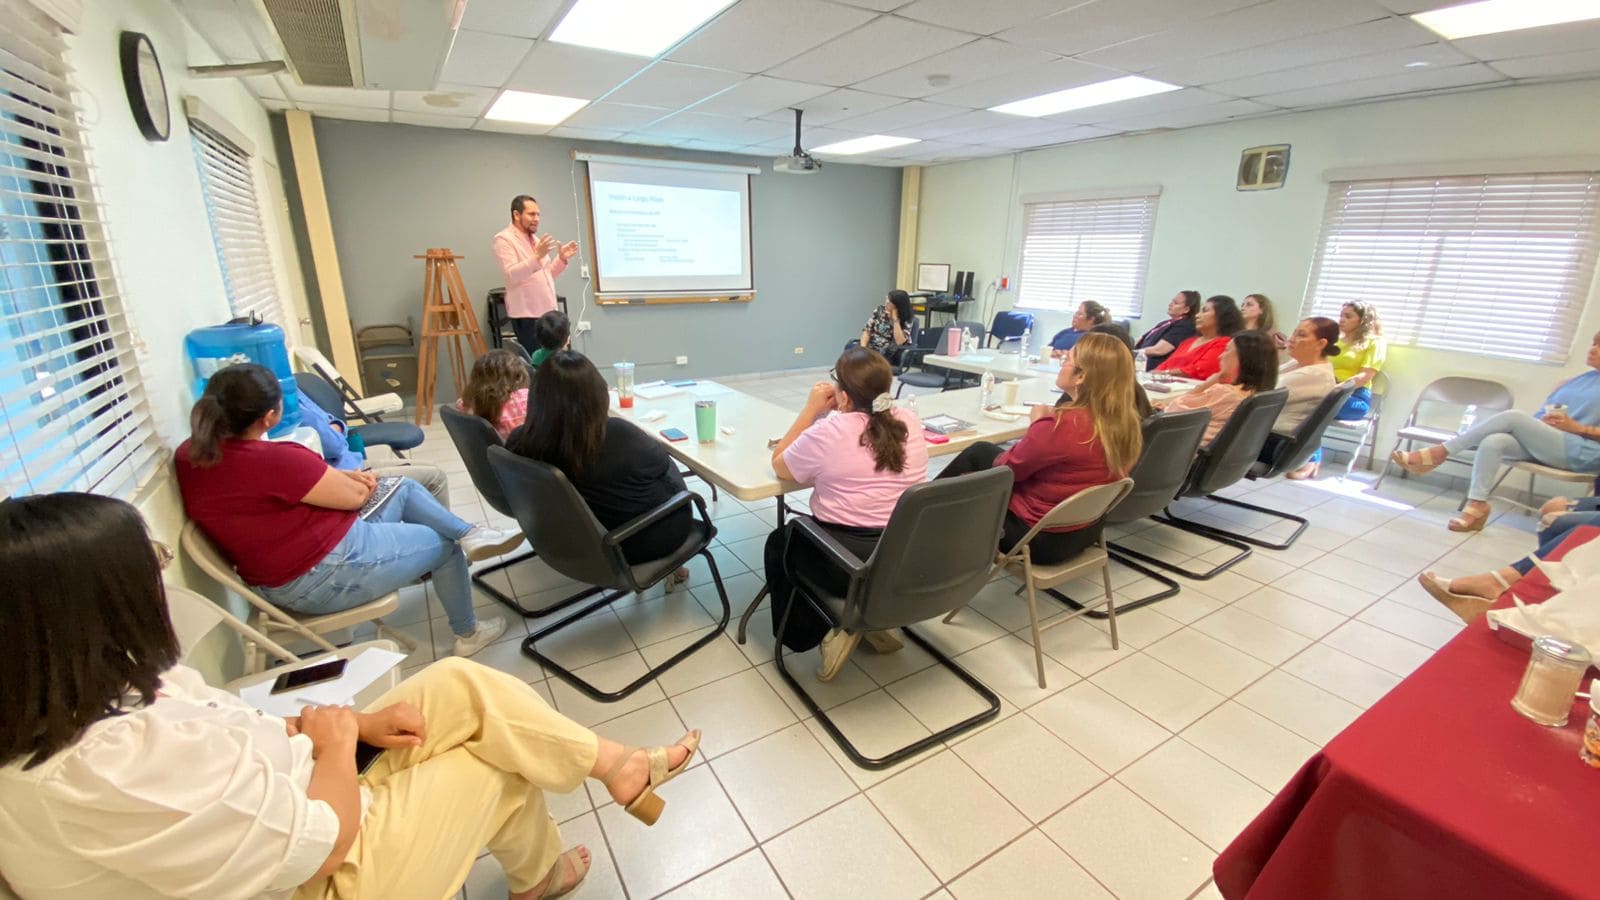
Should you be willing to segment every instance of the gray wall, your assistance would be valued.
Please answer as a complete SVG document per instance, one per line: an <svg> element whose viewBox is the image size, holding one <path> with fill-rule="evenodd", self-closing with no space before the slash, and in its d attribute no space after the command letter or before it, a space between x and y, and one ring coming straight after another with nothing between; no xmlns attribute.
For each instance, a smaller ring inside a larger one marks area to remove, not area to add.
<svg viewBox="0 0 1600 900"><path fill-rule="evenodd" d="M897 248L900 178L898 169L832 164L810 177L773 174L768 160L649 147L371 123L317 119L316 134L350 314L356 326L420 318L422 262L411 257L429 247L448 247L462 256L461 275L481 319L485 292L504 283L490 250L492 235L509 222L509 199L520 192L537 196L542 210L541 231L587 244L587 225L580 226L573 184L582 203L584 173L570 158L574 150L743 164L766 163L752 181L755 300L749 303L619 307L588 305L592 333L573 342L603 367L620 358L636 361L641 377L702 376L829 365L893 284ZM584 286L576 260L556 283L575 321L583 305ZM676 355L688 355L688 367L673 366Z"/></svg>

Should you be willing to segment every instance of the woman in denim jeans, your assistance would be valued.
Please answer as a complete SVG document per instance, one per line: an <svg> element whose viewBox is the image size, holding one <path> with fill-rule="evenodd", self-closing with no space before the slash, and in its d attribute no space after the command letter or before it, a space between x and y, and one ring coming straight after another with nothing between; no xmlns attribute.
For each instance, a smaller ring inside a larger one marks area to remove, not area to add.
<svg viewBox="0 0 1600 900"><path fill-rule="evenodd" d="M479 622L474 614L467 562L506 553L522 541L521 533L470 525L439 504L421 485L407 478L368 516L357 515L379 484L372 474L329 467L319 455L297 444L263 439L281 418L281 389L271 371L247 363L226 368L213 376L191 414L192 436L175 451L176 470L186 512L234 564L241 578L273 603L306 615L330 614L366 603L429 575L455 635L455 655L470 656L497 639L506 626L498 617Z"/></svg>

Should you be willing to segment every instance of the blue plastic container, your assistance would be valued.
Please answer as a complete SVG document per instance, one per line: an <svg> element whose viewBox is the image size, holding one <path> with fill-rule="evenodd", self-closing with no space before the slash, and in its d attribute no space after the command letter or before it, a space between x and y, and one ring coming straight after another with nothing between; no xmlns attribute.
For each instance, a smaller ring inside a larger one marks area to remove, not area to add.
<svg viewBox="0 0 1600 900"><path fill-rule="evenodd" d="M297 392L283 331L279 326L269 323L248 324L240 323L206 327L191 331L185 339L185 349L195 376L194 395L200 397L210 377L221 368L240 363L256 363L272 371L277 377L283 393L283 413L281 422L268 433L272 438L281 437L296 428L300 421Z"/></svg>

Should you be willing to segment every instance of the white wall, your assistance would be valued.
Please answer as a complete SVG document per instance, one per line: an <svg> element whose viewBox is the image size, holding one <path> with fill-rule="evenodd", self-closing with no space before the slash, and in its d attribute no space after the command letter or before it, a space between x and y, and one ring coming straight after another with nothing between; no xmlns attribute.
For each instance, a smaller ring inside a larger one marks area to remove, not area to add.
<svg viewBox="0 0 1600 900"><path fill-rule="evenodd" d="M1121 138L930 168L923 175L918 258L976 270L980 286L1002 274L1017 275L1022 231L1020 197L1039 192L1162 185L1142 317L1134 334L1165 317L1164 304L1177 290L1193 288L1207 295L1262 293L1274 299L1281 318L1293 318L1304 294L1327 194L1323 171L1341 167L1600 154L1600 81L1507 88L1375 104ZM1392 380L1383 429L1389 433L1427 382L1448 374L1470 374L1499 380L1511 387L1523 409L1535 406L1558 379L1583 367L1583 349L1600 325L1592 289L1565 369L1405 347L1392 348L1386 372ZM1275 191L1237 192L1233 184L1240 150L1275 142L1293 144L1287 186ZM1044 316L1038 331L1047 336L1068 324L1069 314ZM1015 291L999 294L998 309L1010 307Z"/></svg>
<svg viewBox="0 0 1600 900"><path fill-rule="evenodd" d="M163 0L88 0L78 34L69 37L69 59L85 113L84 125L100 201L105 209L117 283L140 346L141 370L161 437L170 449L187 436L188 410L193 400L181 340L192 328L224 322L230 316L181 99L186 93L201 98L255 144L257 184L269 241L277 263L280 294L288 305L297 298L298 266L292 242L285 240L264 179L278 176L267 113L243 86L233 79L191 79L186 67L218 61L168 3ZM148 34L161 62L173 111L171 134L167 142L149 142L140 134L129 110L118 64L118 36L125 29ZM154 535L175 547L182 519L181 503L171 478L161 477L136 499ZM225 666L222 641L201 658L215 673ZM190 569L173 580L201 582ZM198 583L197 588L216 596L216 586Z"/></svg>

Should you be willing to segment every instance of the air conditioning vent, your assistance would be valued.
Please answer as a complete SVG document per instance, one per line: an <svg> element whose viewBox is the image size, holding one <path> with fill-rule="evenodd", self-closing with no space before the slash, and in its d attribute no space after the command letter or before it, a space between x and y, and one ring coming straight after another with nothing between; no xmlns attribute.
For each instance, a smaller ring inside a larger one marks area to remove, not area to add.
<svg viewBox="0 0 1600 900"><path fill-rule="evenodd" d="M300 82L307 85L349 87L360 85L362 79L354 72L344 13L338 0L264 0L263 4Z"/></svg>

